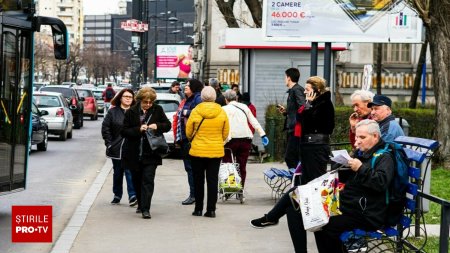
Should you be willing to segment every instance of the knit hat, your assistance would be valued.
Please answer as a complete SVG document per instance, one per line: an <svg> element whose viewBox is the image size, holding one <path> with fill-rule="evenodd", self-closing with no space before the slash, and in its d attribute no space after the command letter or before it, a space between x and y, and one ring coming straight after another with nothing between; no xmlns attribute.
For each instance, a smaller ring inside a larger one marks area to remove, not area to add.
<svg viewBox="0 0 450 253"><path fill-rule="evenodd" d="M210 86L205 86L201 92L201 98L203 102L215 102L216 98L216 91Z"/></svg>

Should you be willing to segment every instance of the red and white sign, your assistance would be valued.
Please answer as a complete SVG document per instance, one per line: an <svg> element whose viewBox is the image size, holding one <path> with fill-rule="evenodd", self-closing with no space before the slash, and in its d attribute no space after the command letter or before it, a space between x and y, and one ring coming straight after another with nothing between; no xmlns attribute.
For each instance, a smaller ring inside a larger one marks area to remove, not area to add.
<svg viewBox="0 0 450 253"><path fill-rule="evenodd" d="M122 22L121 23L121 28L127 31L138 32L143 32L148 31L148 24L144 23L143 22L138 20L132 19L133 20L129 20Z"/></svg>
<svg viewBox="0 0 450 253"><path fill-rule="evenodd" d="M52 243L52 206L12 206L12 243L35 242L45 242Z"/></svg>

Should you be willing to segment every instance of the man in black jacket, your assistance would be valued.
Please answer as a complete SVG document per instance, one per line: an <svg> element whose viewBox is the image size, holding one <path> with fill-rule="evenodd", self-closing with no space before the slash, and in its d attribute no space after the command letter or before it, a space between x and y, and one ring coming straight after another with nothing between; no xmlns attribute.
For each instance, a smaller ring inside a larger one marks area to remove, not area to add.
<svg viewBox="0 0 450 253"><path fill-rule="evenodd" d="M340 194L340 208L342 215L335 216L331 217L328 224L323 227L321 231L315 233L316 242L319 252L341 252L343 247L339 237L343 232L352 230L357 228L372 231L382 228L385 223L387 211L386 195L386 191L394 177L395 162L391 153L384 153L378 156L375 161L374 168L371 168L371 162L375 152L385 147L385 143L381 138L380 128L376 121L367 119L359 122L356 126L356 140L355 144L357 148L356 158L350 159L348 163L351 169L349 172L351 175L345 183L345 187Z"/></svg>
<svg viewBox="0 0 450 253"><path fill-rule="evenodd" d="M296 126L299 127L296 117L297 113L299 109L305 102L304 88L299 85L298 81L300 77L300 71L296 68L290 68L285 71L285 82L288 89L287 108L285 108L281 105L277 105L279 112L286 116L284 129L287 131L287 143L285 157L285 161L288 168L296 168L298 163L300 159L300 133L296 131Z"/></svg>

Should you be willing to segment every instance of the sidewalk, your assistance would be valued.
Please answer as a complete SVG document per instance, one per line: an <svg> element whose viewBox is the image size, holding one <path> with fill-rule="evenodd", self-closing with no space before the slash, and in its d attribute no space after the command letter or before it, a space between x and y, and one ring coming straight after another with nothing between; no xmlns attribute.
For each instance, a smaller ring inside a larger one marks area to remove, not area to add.
<svg viewBox="0 0 450 253"><path fill-rule="evenodd" d="M263 229L255 229L250 226L249 221L254 218L259 218L271 208L275 202L271 198L269 187L264 182L262 172L269 167L285 168L281 163L249 164L247 165L246 200L244 205L233 199L225 202L218 200L215 219L191 216L194 206L182 206L180 202L187 197L188 190L187 177L181 160L163 160L164 165L158 167L155 182L155 192L153 197L151 211L152 219L148 220L141 219L141 214L135 214L135 209L128 206L127 198L125 193L120 205L114 206L110 204L113 196L112 191L112 176L111 163L109 158L105 164L92 188L85 197L73 217L53 248L53 253L81 253L90 252L94 253L135 252L246 252L294 252L285 217L281 219L279 225ZM317 253L313 234L308 232L308 252Z"/></svg>

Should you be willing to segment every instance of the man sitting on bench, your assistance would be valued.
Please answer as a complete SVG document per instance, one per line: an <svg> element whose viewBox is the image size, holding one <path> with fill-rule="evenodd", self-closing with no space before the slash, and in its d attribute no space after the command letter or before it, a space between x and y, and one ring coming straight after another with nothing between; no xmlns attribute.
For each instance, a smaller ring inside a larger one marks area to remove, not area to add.
<svg viewBox="0 0 450 253"><path fill-rule="evenodd" d="M386 191L394 176L395 165L393 156L389 153L383 153L376 160L374 168L371 168L371 161L374 153L385 146L385 142L381 138L380 128L376 121L365 119L356 124L356 140L355 145L357 148L356 157L348 161L351 170L343 172L351 174L345 183L345 187L340 193L340 208L342 215L330 217L329 223L323 227L321 231L315 232L316 245L320 253L339 252L344 252L343 246L339 236L344 232L358 228L370 231L382 228L385 222L387 209L386 198ZM303 224L300 212L292 215L294 208L287 193L277 203L278 206L284 203L285 210L279 218L270 212L262 218L252 221L252 225L256 221L263 225L258 227L260 228L278 224L278 220L282 215L287 214L289 228L298 227L303 227ZM302 241L303 237L291 233L296 229L290 229L291 237L294 241L295 249L300 248L303 252L306 247L306 240ZM299 243L304 244L304 247L298 247ZM301 251L296 250L297 253Z"/></svg>

